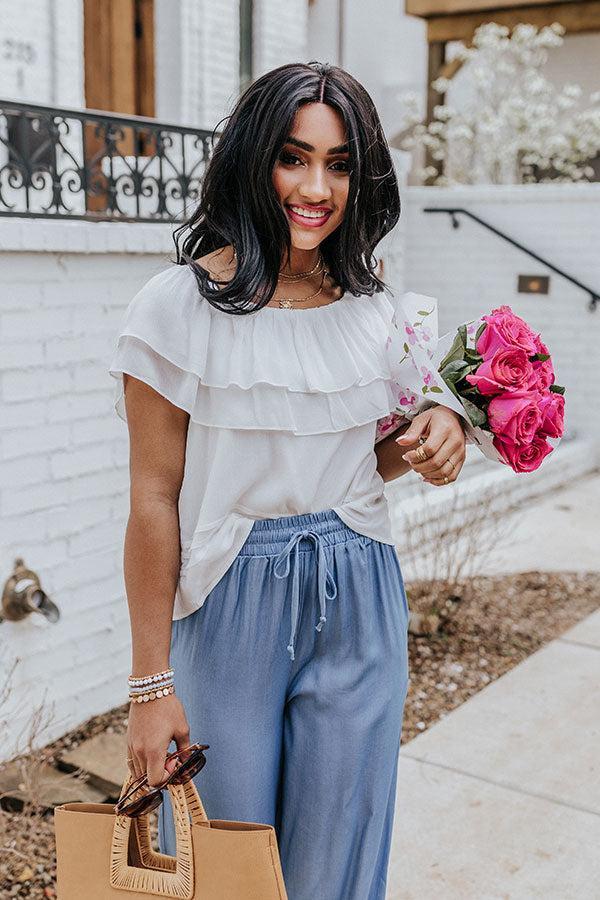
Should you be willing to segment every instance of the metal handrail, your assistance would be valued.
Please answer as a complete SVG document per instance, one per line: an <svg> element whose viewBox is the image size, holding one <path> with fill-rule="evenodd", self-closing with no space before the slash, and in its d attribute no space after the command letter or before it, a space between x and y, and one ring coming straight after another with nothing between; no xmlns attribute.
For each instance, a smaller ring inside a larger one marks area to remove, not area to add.
<svg viewBox="0 0 600 900"><path fill-rule="evenodd" d="M450 215L453 228L458 228L460 224L456 214L462 214L478 223L510 244L541 263L579 288L589 295L590 299L588 308L593 312L600 299L600 293L594 290L541 256L517 241L488 222L466 209L455 207L450 208L428 207L423 209L423 213L444 213Z"/></svg>

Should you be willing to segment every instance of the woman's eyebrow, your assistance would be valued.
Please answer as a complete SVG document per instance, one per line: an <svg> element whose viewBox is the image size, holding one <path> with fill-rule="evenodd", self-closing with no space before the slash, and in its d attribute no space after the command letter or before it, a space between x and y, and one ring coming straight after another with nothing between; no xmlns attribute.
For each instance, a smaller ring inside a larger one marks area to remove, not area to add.
<svg viewBox="0 0 600 900"><path fill-rule="evenodd" d="M303 141L290 136L289 135L286 142L305 150L311 152L315 150L313 146ZM348 142L331 148L327 152L328 155L332 155L340 153L348 152Z"/></svg>

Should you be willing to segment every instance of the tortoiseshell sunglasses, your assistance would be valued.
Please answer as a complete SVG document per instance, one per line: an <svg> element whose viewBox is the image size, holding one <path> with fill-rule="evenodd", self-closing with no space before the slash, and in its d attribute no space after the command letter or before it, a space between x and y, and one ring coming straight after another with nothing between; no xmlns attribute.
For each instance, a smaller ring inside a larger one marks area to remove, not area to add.
<svg viewBox="0 0 600 900"><path fill-rule="evenodd" d="M131 795L143 788L147 783L147 773L139 777L132 782L126 792L115 805L115 814L134 817L151 812L161 804L163 799L162 791L170 784L184 784L195 776L203 767L206 761L203 751L210 746L196 743L168 754L165 761L180 757L184 753L190 754L186 759L179 763L170 775L161 785L146 791L140 796L132 800Z"/></svg>

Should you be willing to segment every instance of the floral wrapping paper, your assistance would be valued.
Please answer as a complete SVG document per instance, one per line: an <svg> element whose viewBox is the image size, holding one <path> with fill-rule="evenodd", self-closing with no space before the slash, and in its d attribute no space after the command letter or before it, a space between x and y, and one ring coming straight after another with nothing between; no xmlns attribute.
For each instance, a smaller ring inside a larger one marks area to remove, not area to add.
<svg viewBox="0 0 600 900"><path fill-rule="evenodd" d="M436 404L445 405L463 417L466 442L477 445L483 454L494 461L505 462L492 443L493 435L481 428L473 426L461 402L438 373L439 365L449 350L457 330L438 336L438 299L408 291L394 301L394 311L386 344L386 349L391 375L391 385L397 400L397 407L388 416L378 420L375 443L381 440L406 422L410 422L419 413ZM475 347L475 334L483 318L467 322L467 345Z"/></svg>

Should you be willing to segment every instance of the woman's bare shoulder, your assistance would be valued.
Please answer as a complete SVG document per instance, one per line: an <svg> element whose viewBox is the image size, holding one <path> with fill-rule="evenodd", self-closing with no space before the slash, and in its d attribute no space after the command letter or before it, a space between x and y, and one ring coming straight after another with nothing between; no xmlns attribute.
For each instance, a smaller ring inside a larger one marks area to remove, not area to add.
<svg viewBox="0 0 600 900"><path fill-rule="evenodd" d="M198 264L209 273L210 278L222 281L227 281L231 279L235 271L236 265L232 245L226 245L195 259Z"/></svg>

